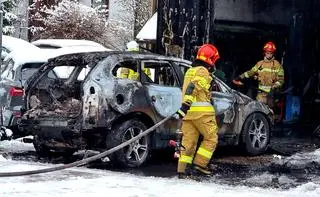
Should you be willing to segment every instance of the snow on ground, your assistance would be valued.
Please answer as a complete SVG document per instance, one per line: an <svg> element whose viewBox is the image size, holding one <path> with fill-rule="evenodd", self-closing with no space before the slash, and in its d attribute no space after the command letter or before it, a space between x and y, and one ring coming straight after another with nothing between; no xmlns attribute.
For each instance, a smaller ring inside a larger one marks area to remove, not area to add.
<svg viewBox="0 0 320 197"><path fill-rule="evenodd" d="M55 172L28 176L14 177L0 177L0 196L22 197L33 197L37 196L46 197L57 196L61 197L74 195L78 197L91 196L134 197L142 197L189 196L199 196L228 197L232 196L243 197L251 197L255 196L264 197L301 197L299 196L309 197L320 196L320 185L316 182L308 182L297 187L285 190L272 188L253 187L243 186L240 182L234 186L219 183L218 179L205 182L198 182L190 180L180 180L175 177L168 178L150 177L135 175L129 173L117 172L106 170L90 169L83 167L79 167ZM0 153L0 172L21 171L38 169L55 166L55 164L11 160L4 158ZM25 144L18 141L5 141L0 143L0 152L4 150L9 151L27 151L32 149L29 144ZM253 182L262 181L266 179L271 179L268 173L247 180ZM309 154L314 156L312 158L316 160L320 157L318 149L314 152ZM283 181L288 181L284 175Z"/></svg>
<svg viewBox="0 0 320 197"><path fill-rule="evenodd" d="M306 165L304 164L310 163L319 164L320 166L320 149L318 149L313 152L307 152L309 153L301 152L303 153L298 153L287 158L282 162L286 162L286 163L296 167L302 166L302 167Z"/></svg>
<svg viewBox="0 0 320 197"><path fill-rule="evenodd" d="M0 144L0 153L3 152L18 152L18 153L22 152L31 151L35 151L35 150L32 143L23 143L22 138L18 138L20 139L13 140L7 141L9 140L1 141Z"/></svg>
<svg viewBox="0 0 320 197"><path fill-rule="evenodd" d="M61 197L74 195L78 197L87 196L112 196L116 197L129 196L143 197L150 196L154 197L175 196L203 196L226 197L234 196L241 197L260 196L258 197L289 196L295 197L306 196L320 196L320 186L310 182L293 189L286 190L268 189L260 188L256 187L234 186L223 185L212 182L197 182L189 180L180 180L176 178L168 178L146 177L133 175L128 173L114 172L106 170L97 170L82 167L55 172L37 175L18 177L0 178L0 196L9 196L16 197L20 196L27 197L32 197L37 196L46 197L57 196L57 194ZM48 164L35 163L7 160L0 157L0 167L2 172L7 171L38 169L54 165Z"/></svg>

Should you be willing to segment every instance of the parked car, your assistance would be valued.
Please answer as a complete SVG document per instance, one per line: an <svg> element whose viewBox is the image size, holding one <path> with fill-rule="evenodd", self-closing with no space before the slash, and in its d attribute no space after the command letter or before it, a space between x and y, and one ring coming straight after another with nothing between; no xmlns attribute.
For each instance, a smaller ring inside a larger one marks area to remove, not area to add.
<svg viewBox="0 0 320 197"><path fill-rule="evenodd" d="M38 71L29 81L25 96L25 112L23 116L23 123L28 130L33 132L34 138L34 146L39 155L47 155L52 151L71 154L76 151L86 149L102 151L118 145L123 142L136 136L162 119L174 113L181 106L181 90L184 72L190 67L191 62L181 59L150 54L136 54L124 52L104 52L100 53L83 53L62 56L52 59L44 65ZM218 78L214 78L213 91L211 92L219 126L219 145L240 145L251 155L261 154L267 149L272 125L271 110L267 106L252 99L230 88ZM111 161L130 167L136 167L146 162L151 150L167 147L170 139L174 139L177 126L177 120L170 120L148 136L144 137L127 147L111 155ZM50 73L54 68L65 66L73 69L68 78L51 78ZM133 69L139 73L139 80L133 80L118 77L120 68ZM79 73L86 68L90 68L84 79L79 79ZM149 68L151 72L151 79L143 72L143 68Z"/></svg>
<svg viewBox="0 0 320 197"><path fill-rule="evenodd" d="M78 46L83 46L100 47L104 47L104 46L96 42L88 40L70 39L41 39L31 42L34 45L42 49L56 49L65 47Z"/></svg>
<svg viewBox="0 0 320 197"><path fill-rule="evenodd" d="M21 115L20 109L23 104L24 84L27 79L34 73L35 73L40 66L47 61L49 57L41 52L39 48L32 50L29 48L23 53L19 50L12 51L4 60L3 64L0 69L0 101L2 109L1 122L3 122L3 126L7 127L13 130L14 135L20 135L17 122L20 119Z"/></svg>
<svg viewBox="0 0 320 197"><path fill-rule="evenodd" d="M31 50L31 48L26 49L26 51L16 50L10 53L5 59L0 71L0 103L3 108L2 113L2 118L3 126L10 128L13 132L15 137L21 137L29 134L24 131L23 127L19 127L19 124L21 116L21 109L23 102L24 87L26 86L26 80L30 77L39 69L41 65L47 62L49 58L52 58L60 55L67 54L77 53L82 52L103 51L107 50L106 48L96 47L92 47L75 46L71 47L66 47L62 48L49 52L36 47L35 50ZM63 67L59 67L50 72L50 77L53 78L61 77L66 74L70 71Z"/></svg>
<svg viewBox="0 0 320 197"><path fill-rule="evenodd" d="M3 35L2 38L2 46L1 59L4 60L7 55L14 50L19 50L25 52L25 51L38 49L38 47L30 43L29 42L22 39L9 36Z"/></svg>

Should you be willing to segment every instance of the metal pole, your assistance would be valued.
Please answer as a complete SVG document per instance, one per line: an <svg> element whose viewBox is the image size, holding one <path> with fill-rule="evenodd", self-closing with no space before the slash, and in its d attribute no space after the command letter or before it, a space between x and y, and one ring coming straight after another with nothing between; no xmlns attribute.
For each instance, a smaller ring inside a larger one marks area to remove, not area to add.
<svg viewBox="0 0 320 197"><path fill-rule="evenodd" d="M2 4L2 0L0 0L0 48L1 46L0 55L0 79L1 81L2 69L1 70L2 63L2 38L3 22L3 17ZM3 105L1 102L0 107L0 126L3 126Z"/></svg>

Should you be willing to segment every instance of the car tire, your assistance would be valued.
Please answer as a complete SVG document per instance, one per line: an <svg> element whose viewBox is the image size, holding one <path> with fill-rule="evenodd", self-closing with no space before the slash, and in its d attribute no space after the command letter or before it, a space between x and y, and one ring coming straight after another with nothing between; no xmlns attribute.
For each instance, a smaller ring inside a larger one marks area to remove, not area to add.
<svg viewBox="0 0 320 197"><path fill-rule="evenodd" d="M112 154L110 158L112 162L121 167L126 167L133 168L138 167L146 163L146 162L149 157L150 150L151 144L151 140L149 136L145 136L140 139L126 147ZM111 132L107 137L106 144L108 149L119 145L135 136L136 136L146 130L148 128L141 121L134 119L130 119L132 120L127 120L121 123L117 123L114 127Z"/></svg>
<svg viewBox="0 0 320 197"><path fill-rule="evenodd" d="M39 137L38 135L35 135L33 141L33 145L35 149L37 154L38 154L38 156L42 157L46 157L50 155L51 152L49 148L45 146L40 142Z"/></svg>
<svg viewBox="0 0 320 197"><path fill-rule="evenodd" d="M242 145L246 153L252 156L258 155L264 153L267 149L269 144L270 138L270 127L269 123L267 119L263 114L259 113L254 113L247 117L247 118L243 126L242 135Z"/></svg>

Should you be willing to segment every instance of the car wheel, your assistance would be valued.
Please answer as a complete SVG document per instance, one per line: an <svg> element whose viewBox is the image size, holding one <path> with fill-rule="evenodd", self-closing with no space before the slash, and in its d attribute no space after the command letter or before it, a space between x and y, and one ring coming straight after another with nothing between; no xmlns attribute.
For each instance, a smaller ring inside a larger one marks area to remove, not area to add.
<svg viewBox="0 0 320 197"><path fill-rule="evenodd" d="M260 113L254 113L249 116L246 120L243 127L242 134L242 144L246 152L250 155L258 155L265 152L267 150L269 142L270 136L270 127L268 121L264 115Z"/></svg>
<svg viewBox="0 0 320 197"><path fill-rule="evenodd" d="M116 152L111 156L111 160L115 163L119 164L123 167L139 167L147 161L149 155L150 149L150 140L149 136L144 136L126 147ZM124 142L129 140L138 135L147 129L147 128L141 121L134 119L128 120L116 125L112 130L112 132L108 135L106 144L108 148L112 148L119 145Z"/></svg>
<svg viewBox="0 0 320 197"><path fill-rule="evenodd" d="M44 157L48 156L51 153L49 148L43 145L39 139L40 138L36 135L35 134L33 141L33 145L37 153L40 157Z"/></svg>

